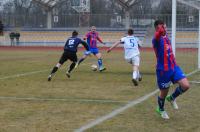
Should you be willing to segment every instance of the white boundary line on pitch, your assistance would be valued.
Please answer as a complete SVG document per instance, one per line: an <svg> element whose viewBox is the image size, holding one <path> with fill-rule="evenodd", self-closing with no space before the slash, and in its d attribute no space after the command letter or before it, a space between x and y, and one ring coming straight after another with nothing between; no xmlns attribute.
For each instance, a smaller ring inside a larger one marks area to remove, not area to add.
<svg viewBox="0 0 200 132"><path fill-rule="evenodd" d="M48 71L50 71L50 68L49 70L45 70L35 71L25 73L13 75L8 76L4 77L1 77L0 80L8 79L13 78L25 76L34 74L41 73Z"/></svg>
<svg viewBox="0 0 200 132"><path fill-rule="evenodd" d="M156 90L139 98L135 100L131 101L128 101L130 102L126 104L126 105L114 110L108 114L100 117L93 121L88 123L89 124L84 125L74 131L77 132L82 132L99 124L105 121L114 117L124 111L128 109L129 109L129 108L141 103L149 98L159 92L159 91L157 88ZM196 70L192 72L187 74L186 76L192 76L190 75L194 74L200 70Z"/></svg>
<svg viewBox="0 0 200 132"><path fill-rule="evenodd" d="M12 75L3 77L0 78L0 80L8 79L13 78L25 76L29 75L33 75L34 74L46 72L51 70L50 68L49 70L45 70L35 71L24 73ZM85 65L89 64L90 66L90 63L85 63L81 65ZM61 67L60 70L64 69L64 67ZM74 69L72 72L73 72L76 70Z"/></svg>
<svg viewBox="0 0 200 132"><path fill-rule="evenodd" d="M190 83L195 84L200 84L200 81L189 81Z"/></svg>
<svg viewBox="0 0 200 132"><path fill-rule="evenodd" d="M105 103L126 103L129 101L119 101L111 100L91 99L84 99L68 98L47 98L31 97L14 97L4 96L0 96L0 100L12 100L17 101L15 100L30 101L56 101L71 102L90 102Z"/></svg>

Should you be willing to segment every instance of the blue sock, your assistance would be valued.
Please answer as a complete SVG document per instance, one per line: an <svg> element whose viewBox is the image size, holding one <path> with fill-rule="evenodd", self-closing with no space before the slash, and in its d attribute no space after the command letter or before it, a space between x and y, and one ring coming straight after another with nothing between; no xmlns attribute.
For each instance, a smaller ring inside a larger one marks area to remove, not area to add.
<svg viewBox="0 0 200 132"><path fill-rule="evenodd" d="M98 64L100 68L102 65L102 59L98 59Z"/></svg>
<svg viewBox="0 0 200 132"><path fill-rule="evenodd" d="M86 59L82 58L78 61L78 65L79 64Z"/></svg>
<svg viewBox="0 0 200 132"><path fill-rule="evenodd" d="M173 92L171 96L174 101L175 99L176 98L180 95L185 92L180 86L176 88L174 92Z"/></svg>
<svg viewBox="0 0 200 132"><path fill-rule="evenodd" d="M164 111L164 109L165 99L163 99L158 96L158 104L160 111Z"/></svg>

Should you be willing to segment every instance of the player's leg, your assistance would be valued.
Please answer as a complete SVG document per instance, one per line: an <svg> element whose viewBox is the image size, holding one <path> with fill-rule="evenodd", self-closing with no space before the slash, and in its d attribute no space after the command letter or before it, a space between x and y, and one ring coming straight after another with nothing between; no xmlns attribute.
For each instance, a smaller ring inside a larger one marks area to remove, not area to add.
<svg viewBox="0 0 200 132"><path fill-rule="evenodd" d="M138 80L137 82L138 78L138 66L133 63L132 65L133 71L132 77L132 81L136 87L138 84Z"/></svg>
<svg viewBox="0 0 200 132"><path fill-rule="evenodd" d="M168 71L166 72L161 70L157 70L156 72L157 78L157 84L160 91L160 93L157 99L158 106L156 110L156 112L160 114L163 119L169 119L169 117L167 113L164 108L165 104L165 99L168 93L171 82L170 77L171 79L172 72Z"/></svg>
<svg viewBox="0 0 200 132"><path fill-rule="evenodd" d="M48 77L48 81L52 81L51 80L53 76L62 65L65 61L67 61L66 53L64 52L61 57L59 61L56 65L57 66L54 66L49 76Z"/></svg>
<svg viewBox="0 0 200 132"><path fill-rule="evenodd" d="M187 91L190 87L189 83L187 79L180 68L179 67L175 67L175 71L173 83L174 81L176 84L176 81L179 85L170 96L169 94L166 99L171 103L174 109L178 109L178 105L176 104L175 99L180 95Z"/></svg>
<svg viewBox="0 0 200 132"><path fill-rule="evenodd" d="M84 52L84 54L78 61L75 66L76 69L80 64L81 63L86 59L88 55L87 56Z"/></svg>
<svg viewBox="0 0 200 132"><path fill-rule="evenodd" d="M126 58L125 60L132 65L132 72L133 70L132 75L132 81L135 86L139 85L138 84L137 80L138 72L138 68L134 63L134 58Z"/></svg>
<svg viewBox="0 0 200 132"><path fill-rule="evenodd" d="M70 53L68 57L72 62L70 66L69 67L69 68L66 73L67 77L70 78L70 74L75 67L75 66L77 62L77 57L76 53Z"/></svg>
<svg viewBox="0 0 200 132"><path fill-rule="evenodd" d="M136 67L137 73L137 80L142 81L142 77L139 70L140 60L140 56L139 55L132 58L133 63Z"/></svg>
<svg viewBox="0 0 200 132"><path fill-rule="evenodd" d="M169 89L170 88L165 88L167 89L160 89L160 93L157 99L158 106L156 110L157 113L160 114L163 119L169 119L169 117L167 113L164 108L165 103L165 99L168 93Z"/></svg>
<svg viewBox="0 0 200 132"><path fill-rule="evenodd" d="M94 54L97 58L98 59L98 63L99 71L101 72L107 69L103 66L102 55L102 54L98 52L98 49L97 49L93 52Z"/></svg>

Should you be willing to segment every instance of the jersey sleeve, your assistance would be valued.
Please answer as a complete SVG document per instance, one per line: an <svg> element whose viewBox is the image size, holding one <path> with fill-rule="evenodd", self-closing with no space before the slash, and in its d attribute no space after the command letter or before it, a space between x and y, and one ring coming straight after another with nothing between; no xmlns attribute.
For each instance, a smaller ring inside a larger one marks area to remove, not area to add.
<svg viewBox="0 0 200 132"><path fill-rule="evenodd" d="M89 47L87 43L84 41L80 39L80 42L84 47L87 51L89 51Z"/></svg>
<svg viewBox="0 0 200 132"><path fill-rule="evenodd" d="M126 37L124 37L120 39L120 43L123 44L124 44L125 38Z"/></svg>

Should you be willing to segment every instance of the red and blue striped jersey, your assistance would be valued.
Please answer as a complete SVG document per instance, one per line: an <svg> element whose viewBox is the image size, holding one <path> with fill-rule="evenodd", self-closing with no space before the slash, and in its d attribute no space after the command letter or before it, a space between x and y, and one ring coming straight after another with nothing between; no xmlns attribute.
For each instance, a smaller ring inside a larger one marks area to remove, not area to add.
<svg viewBox="0 0 200 132"><path fill-rule="evenodd" d="M87 43L88 43L90 48L97 48L97 40L102 43L102 41L99 37L98 33L96 32L91 32L93 31L89 32L86 34Z"/></svg>
<svg viewBox="0 0 200 132"><path fill-rule="evenodd" d="M176 65L176 63L174 55L172 49L171 43L167 35L163 36L159 36L159 37L155 35L155 36L152 41L153 46L157 59L157 64L156 68L159 70L170 71L168 70L173 70Z"/></svg>

